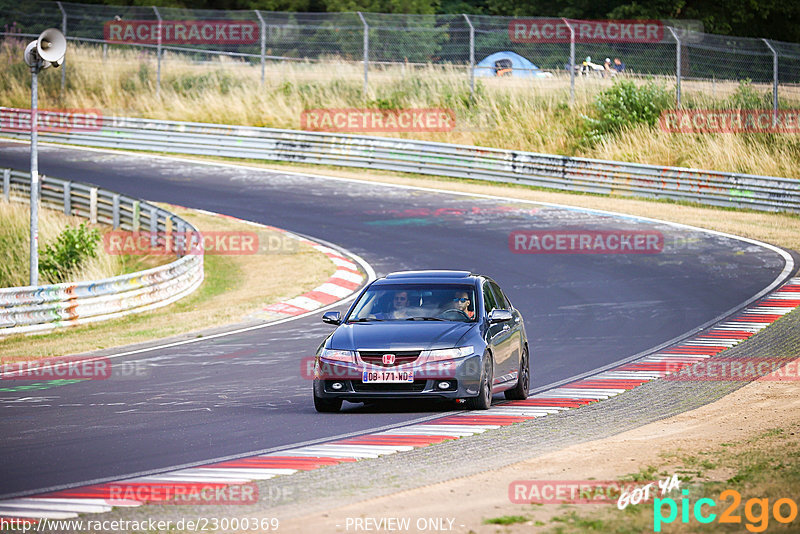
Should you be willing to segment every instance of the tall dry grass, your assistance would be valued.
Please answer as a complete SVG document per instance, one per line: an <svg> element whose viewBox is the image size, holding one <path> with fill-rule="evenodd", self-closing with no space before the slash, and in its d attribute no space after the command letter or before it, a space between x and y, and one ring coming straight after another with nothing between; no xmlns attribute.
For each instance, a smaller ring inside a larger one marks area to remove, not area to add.
<svg viewBox="0 0 800 534"><path fill-rule="evenodd" d="M471 98L465 69L452 67L372 66L368 96L362 95L362 64L341 62L274 62L267 64L265 85L260 84L260 66L222 57L200 63L167 52L162 63L162 87L159 96L155 92L156 65L153 53L110 47L105 58L101 47L70 45L66 65L69 70L67 90L61 95L59 73L52 69L41 75L40 105L45 108L93 108L105 113L167 119L299 129L303 109L368 107L395 108L450 108L456 113L456 128L451 132L383 134L394 136L579 156L790 177L799 177L800 141L797 134L709 134L697 135L666 133L646 125L636 126L593 145L582 142L586 116L592 116L594 97L612 81L600 79L576 79L576 104L569 106L569 77L563 76L543 80L499 79L477 79L475 99ZM21 43L10 44L7 40L0 49L0 104L27 108L29 100L29 74L21 61ZM737 84L686 82L683 100L693 107L725 107ZM787 94L780 105L798 107L800 95ZM758 85L753 89L768 96L768 87Z"/></svg>
<svg viewBox="0 0 800 534"><path fill-rule="evenodd" d="M12 287L27 286L29 282L29 260L30 242L29 209L28 204L0 201L0 255L3 259L0 263L0 287ZM106 254L99 242L96 257L87 259L69 277L72 282L102 279L131 271L131 259L123 256ZM39 231L40 253L49 244L54 242L66 225L76 226L84 221L77 217L69 217L50 209L39 209ZM58 282L40 274L39 284L46 284Z"/></svg>

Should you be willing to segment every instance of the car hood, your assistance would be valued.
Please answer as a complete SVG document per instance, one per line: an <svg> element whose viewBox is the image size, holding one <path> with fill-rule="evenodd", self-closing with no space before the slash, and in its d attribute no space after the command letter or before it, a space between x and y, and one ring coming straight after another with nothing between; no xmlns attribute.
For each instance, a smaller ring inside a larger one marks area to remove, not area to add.
<svg viewBox="0 0 800 534"><path fill-rule="evenodd" d="M477 327L477 323L447 322L398 321L383 323L378 322L368 323L346 324L342 325L334 332L329 341L328 347L341 350L380 350L384 349L399 350L420 349L424 350L456 347L461 339L472 329Z"/></svg>

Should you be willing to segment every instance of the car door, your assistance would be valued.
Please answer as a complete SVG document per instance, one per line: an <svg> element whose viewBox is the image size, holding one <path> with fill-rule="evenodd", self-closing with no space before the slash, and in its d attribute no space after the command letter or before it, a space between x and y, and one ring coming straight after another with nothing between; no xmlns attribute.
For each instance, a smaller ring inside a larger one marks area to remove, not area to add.
<svg viewBox="0 0 800 534"><path fill-rule="evenodd" d="M523 349L523 330L521 314L512 305L497 283L492 280L490 282L498 307L501 307L512 312L513 319L507 323L509 329L507 333L509 338L509 363L512 367L510 372L517 373L519 369L518 363Z"/></svg>
<svg viewBox="0 0 800 534"><path fill-rule="evenodd" d="M513 348L510 333L510 325L506 322L502 322L489 325L489 343L492 348L494 357L494 384L501 384L509 380L511 374L515 367L509 360ZM503 309L499 306L489 281L484 281L483 286L483 293L484 303L487 315L494 309Z"/></svg>

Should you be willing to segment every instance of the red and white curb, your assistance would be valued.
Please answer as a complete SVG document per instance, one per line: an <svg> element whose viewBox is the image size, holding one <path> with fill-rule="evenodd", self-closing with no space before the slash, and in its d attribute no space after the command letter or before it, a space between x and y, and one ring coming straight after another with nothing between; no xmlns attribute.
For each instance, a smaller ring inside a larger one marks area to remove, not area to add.
<svg viewBox="0 0 800 534"><path fill-rule="evenodd" d="M26 520L34 523L43 519L70 519L86 513L101 513L109 511L115 506L140 506L150 501L108 499L112 489L119 495L135 494L137 487L158 485L180 488L184 494L198 488L232 486L361 459L378 457L480 433L607 399L713 356L751 337L783 316L800 307L800 278L793 278L731 319L717 324L705 331L656 353L588 378L579 380L532 396L525 400L506 402L486 411L461 413L399 428L261 455L211 464L160 474L48 493L30 497L0 501L0 519Z"/></svg>
<svg viewBox="0 0 800 534"><path fill-rule="evenodd" d="M237 218L232 216L201 210L194 210L208 215L221 217L278 233L295 240L312 248L325 255L336 267L336 271L326 282L303 294L284 301L271 304L255 312L250 313L247 317L267 321L277 320L310 312L344 299L356 291L364 282L366 278L359 269L357 264L336 250L283 229Z"/></svg>

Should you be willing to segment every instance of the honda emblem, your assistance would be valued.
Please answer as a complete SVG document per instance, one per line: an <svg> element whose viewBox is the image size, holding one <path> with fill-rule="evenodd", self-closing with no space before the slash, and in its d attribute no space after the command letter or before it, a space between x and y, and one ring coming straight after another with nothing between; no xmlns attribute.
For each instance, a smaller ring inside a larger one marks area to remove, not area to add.
<svg viewBox="0 0 800 534"><path fill-rule="evenodd" d="M396 362L395 361L396 358L394 354L384 354L382 357L382 363L385 365L392 365Z"/></svg>

